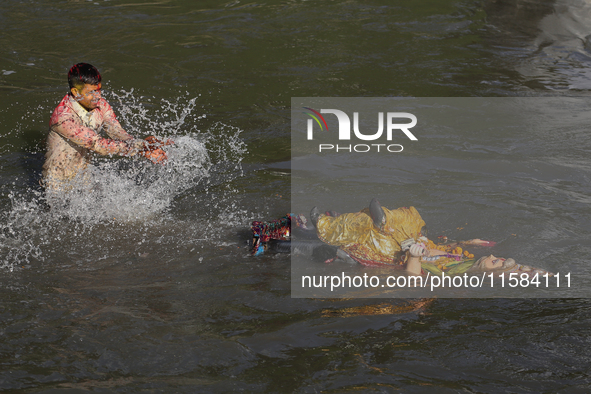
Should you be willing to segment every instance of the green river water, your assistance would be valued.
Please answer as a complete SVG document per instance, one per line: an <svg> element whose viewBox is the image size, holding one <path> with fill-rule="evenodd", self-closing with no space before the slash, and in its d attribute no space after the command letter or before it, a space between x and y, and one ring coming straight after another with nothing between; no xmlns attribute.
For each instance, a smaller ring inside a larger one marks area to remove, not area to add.
<svg viewBox="0 0 591 394"><path fill-rule="evenodd" d="M587 298L551 299L327 299L291 297L290 256L280 253L253 258L246 246L251 221L276 219L291 211L291 98L305 97L550 97L576 126L572 130L538 131L544 120L532 119L532 127L497 136L478 130L426 137L423 151L405 151L404 167L393 169L379 198L386 207L416 205L434 234L497 240L495 252L521 261L588 277L591 254L589 135L585 110L591 84L591 6L583 1L334 0L318 2L300 0L240 1L138 0L2 0L0 12L0 392L115 392L422 393L584 393L590 391L591 306ZM102 186L94 195L74 199L66 211L49 210L39 183L50 114L67 92L67 70L76 62L90 62L102 72L104 93L125 129L139 138L154 134L174 139L170 164L163 167L136 160L96 158L97 179ZM350 209L331 194L333 209ZM364 194L358 203L360 209L370 200Z"/></svg>

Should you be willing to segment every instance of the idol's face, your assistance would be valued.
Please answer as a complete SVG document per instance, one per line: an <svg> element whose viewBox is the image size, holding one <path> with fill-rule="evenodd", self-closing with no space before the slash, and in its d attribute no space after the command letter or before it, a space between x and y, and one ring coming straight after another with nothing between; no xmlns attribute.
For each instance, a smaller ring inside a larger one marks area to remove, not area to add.
<svg viewBox="0 0 591 394"><path fill-rule="evenodd" d="M482 265L483 268L488 271L491 270L495 270L503 267L506 260L506 259L502 258L498 258L493 255L490 255L483 260Z"/></svg>

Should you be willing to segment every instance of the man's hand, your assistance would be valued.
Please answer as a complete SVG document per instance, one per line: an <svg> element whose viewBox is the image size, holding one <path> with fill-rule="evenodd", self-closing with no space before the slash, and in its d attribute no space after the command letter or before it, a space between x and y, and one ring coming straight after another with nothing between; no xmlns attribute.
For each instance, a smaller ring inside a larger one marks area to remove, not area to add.
<svg viewBox="0 0 591 394"><path fill-rule="evenodd" d="M167 156L166 152L159 148L155 148L141 152L141 154L149 160L156 164L163 164L167 161Z"/></svg>
<svg viewBox="0 0 591 394"><path fill-rule="evenodd" d="M169 139L165 141L161 140L154 136L150 136L145 138L146 144L143 152L140 154L145 157L149 160L156 164L164 164L167 159L167 155L165 151L160 147L162 146L171 145L175 143Z"/></svg>
<svg viewBox="0 0 591 394"><path fill-rule="evenodd" d="M154 148L158 148L162 146L171 145L175 143L172 140L168 139L164 141L154 136L150 136L145 138L145 142L146 140L150 149Z"/></svg>

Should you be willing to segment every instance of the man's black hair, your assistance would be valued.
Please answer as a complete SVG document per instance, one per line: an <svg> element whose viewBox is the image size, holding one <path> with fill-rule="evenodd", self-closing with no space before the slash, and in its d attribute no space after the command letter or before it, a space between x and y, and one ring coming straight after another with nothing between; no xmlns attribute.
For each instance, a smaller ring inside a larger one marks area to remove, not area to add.
<svg viewBox="0 0 591 394"><path fill-rule="evenodd" d="M97 68L90 64L86 63L78 63L71 67L68 73L68 81L70 89L75 88L82 90L85 84L98 85L101 81L101 76Z"/></svg>

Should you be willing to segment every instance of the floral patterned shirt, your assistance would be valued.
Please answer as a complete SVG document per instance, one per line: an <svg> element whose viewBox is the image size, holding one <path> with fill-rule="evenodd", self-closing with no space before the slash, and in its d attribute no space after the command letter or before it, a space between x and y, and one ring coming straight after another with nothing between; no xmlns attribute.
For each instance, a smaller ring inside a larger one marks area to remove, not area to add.
<svg viewBox="0 0 591 394"><path fill-rule="evenodd" d="M125 131L118 122L110 105L101 97L97 107L89 112L77 102L69 93L62 100L52 114L50 121L50 128L47 140L47 151L43 168L43 182L47 189L61 189L73 179L83 173L87 167L91 156L90 151L102 155L113 155L132 156L145 147L145 141L136 139ZM105 138L100 135L101 130L112 138Z"/></svg>

